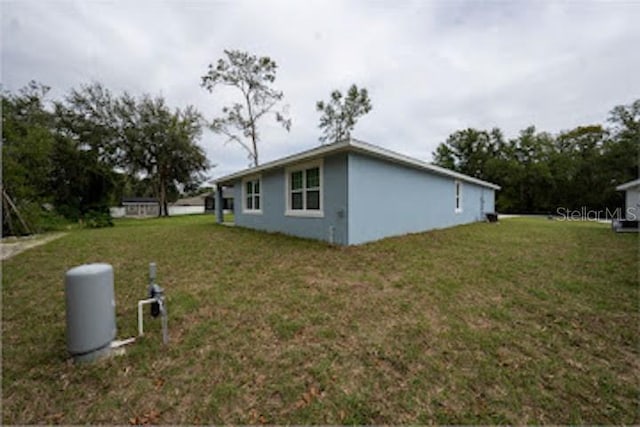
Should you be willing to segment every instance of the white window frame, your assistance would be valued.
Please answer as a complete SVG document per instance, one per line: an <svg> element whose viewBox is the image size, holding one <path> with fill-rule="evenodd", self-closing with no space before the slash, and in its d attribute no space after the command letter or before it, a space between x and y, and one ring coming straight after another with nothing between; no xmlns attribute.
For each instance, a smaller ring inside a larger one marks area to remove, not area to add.
<svg viewBox="0 0 640 427"><path fill-rule="evenodd" d="M454 183L454 208L455 213L462 213L463 211L463 183L459 180L455 180Z"/></svg>
<svg viewBox="0 0 640 427"><path fill-rule="evenodd" d="M285 216L308 217L313 217L320 218L324 217L323 194L324 182L323 175L323 159L314 161L285 168ZM306 173L306 170L318 167L319 173L319 209L315 210L307 209ZM302 170L303 174L303 188L302 192L303 196L303 209L292 209L291 206L291 174Z"/></svg>
<svg viewBox="0 0 640 427"><path fill-rule="evenodd" d="M262 208L264 203L263 192L263 184L261 175L255 175L253 176L247 177L242 180L242 210L243 214L262 214ZM255 196L258 195L260 202L260 208L258 209L253 208L248 210L247 205L247 199L248 195L246 189L246 182L255 182L256 180L259 184L259 189L261 190L257 193L252 193L253 201L253 206L255 206Z"/></svg>

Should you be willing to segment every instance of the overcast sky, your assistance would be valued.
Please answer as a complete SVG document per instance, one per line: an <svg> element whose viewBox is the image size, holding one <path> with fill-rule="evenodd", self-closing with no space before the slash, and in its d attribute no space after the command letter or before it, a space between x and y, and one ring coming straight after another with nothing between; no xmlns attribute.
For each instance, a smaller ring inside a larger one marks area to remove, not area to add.
<svg viewBox="0 0 640 427"><path fill-rule="evenodd" d="M1 0L2 86L13 92L33 79L51 86L53 99L84 83L99 81L115 92L162 94L173 108L193 104L210 119L235 98L230 91L212 95L200 87L200 79L210 63L223 56L223 49L238 49L272 57L279 65L275 86L283 91L294 125L289 133L272 122L262 122L261 161L265 162L319 145L315 101L327 98L333 89L345 89L352 83L368 88L374 109L358 123L353 136L422 160L431 160L431 152L453 132L466 127L487 128L498 126L510 137L533 123L539 129L554 132L584 124L603 123L612 107L640 98L640 1L581 2L525 1L269 1L14 1ZM247 155L238 145L224 145L224 138L206 130L201 140L211 162L219 165L210 172L214 178L247 167Z"/></svg>

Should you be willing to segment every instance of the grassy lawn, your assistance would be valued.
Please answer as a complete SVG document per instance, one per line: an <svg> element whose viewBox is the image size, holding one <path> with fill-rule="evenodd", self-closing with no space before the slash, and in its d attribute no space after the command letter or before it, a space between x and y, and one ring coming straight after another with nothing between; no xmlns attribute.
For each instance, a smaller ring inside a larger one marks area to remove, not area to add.
<svg viewBox="0 0 640 427"><path fill-rule="evenodd" d="M638 252L638 235L615 235L606 225L517 218L494 224L478 224L390 239L358 247L336 248L317 242L216 225L212 215L146 220L123 220L111 229L81 230L12 258L3 264L2 317L2 395L3 423L125 424L132 423L192 424L207 423L320 423L327 424L376 423L482 423L637 424L640 362ZM168 291L170 346L162 349L159 320L145 319L149 334L129 347L125 355L78 367L68 361L65 344L64 272L75 265L101 261L114 265L119 339L136 335L136 300L145 297L148 262L158 262L158 283Z"/></svg>

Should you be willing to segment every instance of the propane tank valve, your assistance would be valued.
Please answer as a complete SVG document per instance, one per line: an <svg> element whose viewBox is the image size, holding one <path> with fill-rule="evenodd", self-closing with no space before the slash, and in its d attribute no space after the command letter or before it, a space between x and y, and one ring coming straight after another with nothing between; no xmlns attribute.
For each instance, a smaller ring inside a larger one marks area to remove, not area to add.
<svg viewBox="0 0 640 427"><path fill-rule="evenodd" d="M161 314L164 303L164 289L156 283L155 284L157 268L155 263L149 263L149 298L156 300L150 304L150 313L152 317L157 317Z"/></svg>
<svg viewBox="0 0 640 427"><path fill-rule="evenodd" d="M161 316L163 338L163 342L165 345L168 343L167 316L165 301L164 289L156 283L156 263L149 263L149 278L148 293L149 299L138 301L138 317L139 335L143 335L142 305L146 304L150 304L150 313L153 318Z"/></svg>

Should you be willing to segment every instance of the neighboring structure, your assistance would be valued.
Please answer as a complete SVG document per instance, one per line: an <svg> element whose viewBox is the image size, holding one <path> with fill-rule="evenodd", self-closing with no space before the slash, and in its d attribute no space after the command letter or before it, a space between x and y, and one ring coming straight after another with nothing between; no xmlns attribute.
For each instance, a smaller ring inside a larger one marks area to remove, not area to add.
<svg viewBox="0 0 640 427"><path fill-rule="evenodd" d="M122 199L122 206L124 209L124 216L129 217L140 217L159 216L159 203L157 199L149 197L128 197Z"/></svg>
<svg viewBox="0 0 640 427"><path fill-rule="evenodd" d="M361 141L353 140L326 145L217 179L216 200L222 200L222 187L232 187L237 203L234 216L236 225L273 232L278 232L345 245L359 244L391 236L446 227L483 220L485 214L495 211L495 192L499 186L436 166ZM218 223L222 221L222 209L216 209Z"/></svg>
<svg viewBox="0 0 640 427"><path fill-rule="evenodd" d="M636 221L640 220L640 178L632 181L625 183L616 187L616 190L621 191L625 191L625 208L624 215L625 219L630 220Z"/></svg>
<svg viewBox="0 0 640 427"><path fill-rule="evenodd" d="M199 195L180 199L173 203L168 206L168 212L169 216L178 215L197 214L201 214L205 213L205 200L206 194Z"/></svg>
<svg viewBox="0 0 640 427"><path fill-rule="evenodd" d="M222 208L224 213L229 213L233 212L234 208L234 189L229 187L223 187L222 192ZM214 184L214 191L205 197L205 213L215 213L215 207L216 193L215 189L216 187Z"/></svg>
<svg viewBox="0 0 640 427"><path fill-rule="evenodd" d="M154 198L136 197L122 198L122 206L118 207L111 207L110 211L112 218L133 217L138 218L155 217L159 216L159 202ZM180 199L175 202L168 205L168 212L169 216L193 214L203 214L205 211L205 199L206 195L203 195Z"/></svg>
<svg viewBox="0 0 640 427"><path fill-rule="evenodd" d="M203 194L195 196L178 199L176 202L169 204L172 206L187 206L200 207L200 206L204 208L205 204L205 200L206 194Z"/></svg>

